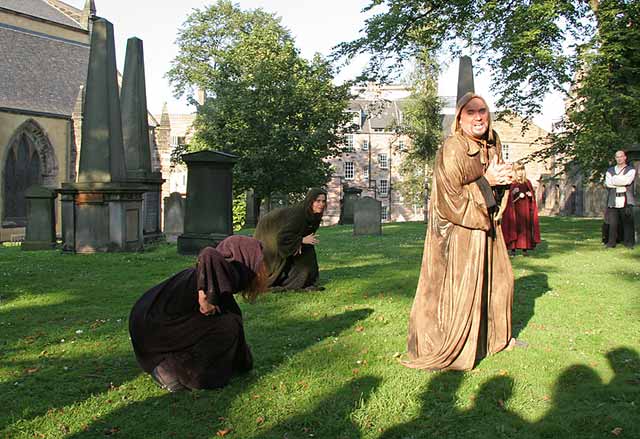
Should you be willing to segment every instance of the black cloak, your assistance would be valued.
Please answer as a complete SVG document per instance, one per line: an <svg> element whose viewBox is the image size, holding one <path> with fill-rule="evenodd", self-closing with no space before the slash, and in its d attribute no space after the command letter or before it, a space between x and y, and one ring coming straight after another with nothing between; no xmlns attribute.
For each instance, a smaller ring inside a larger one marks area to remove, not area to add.
<svg viewBox="0 0 640 439"><path fill-rule="evenodd" d="M245 236L231 236L220 243L217 248L207 247L200 252L195 268L187 268L147 291L135 304L130 314L129 327L133 348L138 362L145 372L150 373L161 363L176 376L182 385L193 389L222 387L227 384L233 373L252 369L252 358L250 350L245 340L241 312L232 294L245 290L263 263L262 249L259 241ZM204 290L209 303L218 305L222 313L206 316L199 311L198 290Z"/></svg>

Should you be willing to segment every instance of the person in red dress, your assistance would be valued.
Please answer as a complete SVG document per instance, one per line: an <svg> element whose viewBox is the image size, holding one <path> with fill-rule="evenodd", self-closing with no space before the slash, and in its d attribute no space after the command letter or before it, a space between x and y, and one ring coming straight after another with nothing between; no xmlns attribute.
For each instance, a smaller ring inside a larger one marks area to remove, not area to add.
<svg viewBox="0 0 640 439"><path fill-rule="evenodd" d="M531 183L526 177L526 173L524 165L517 162L514 166L515 179L510 186L508 194L505 195L506 205L502 218L501 224L504 237L507 247L511 252L511 256L515 256L517 249L521 249L524 256L526 256L528 250L532 250L540 241L539 225L537 207L534 190Z"/></svg>

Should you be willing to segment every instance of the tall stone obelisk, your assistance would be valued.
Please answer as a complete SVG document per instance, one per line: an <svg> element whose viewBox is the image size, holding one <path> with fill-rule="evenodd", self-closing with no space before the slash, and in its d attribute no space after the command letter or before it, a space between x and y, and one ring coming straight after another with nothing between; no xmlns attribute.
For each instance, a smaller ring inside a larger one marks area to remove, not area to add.
<svg viewBox="0 0 640 439"><path fill-rule="evenodd" d="M78 176L77 182L63 183L61 189L64 250L80 253L141 250L143 246L142 221L142 195L146 188L128 181L125 164L119 94L118 90L113 25L105 19L99 18L93 22L90 54L83 110L82 136Z"/></svg>
<svg viewBox="0 0 640 439"><path fill-rule="evenodd" d="M462 56L459 61L459 67L457 89L456 103L459 102L460 98L469 92L473 93L475 92L473 70L472 61L469 56Z"/></svg>
<svg viewBox="0 0 640 439"><path fill-rule="evenodd" d="M128 181L138 183L147 187L143 199L143 233L146 240L157 239L163 236L160 229L161 193L162 180L161 172L153 172L152 167L146 91L143 45L142 40L134 37L128 40L125 61L121 93L120 95L125 162Z"/></svg>

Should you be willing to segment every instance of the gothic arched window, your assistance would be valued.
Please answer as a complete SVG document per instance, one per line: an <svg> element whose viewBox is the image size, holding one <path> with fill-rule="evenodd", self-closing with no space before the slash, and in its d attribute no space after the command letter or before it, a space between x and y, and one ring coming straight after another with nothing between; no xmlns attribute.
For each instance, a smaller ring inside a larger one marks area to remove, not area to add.
<svg viewBox="0 0 640 439"><path fill-rule="evenodd" d="M26 225L26 207L25 192L31 186L37 184L42 184L42 176L40 159L35 146L28 137L26 133L22 133L15 140L9 149L6 158L4 171L3 216L3 227L21 227Z"/></svg>

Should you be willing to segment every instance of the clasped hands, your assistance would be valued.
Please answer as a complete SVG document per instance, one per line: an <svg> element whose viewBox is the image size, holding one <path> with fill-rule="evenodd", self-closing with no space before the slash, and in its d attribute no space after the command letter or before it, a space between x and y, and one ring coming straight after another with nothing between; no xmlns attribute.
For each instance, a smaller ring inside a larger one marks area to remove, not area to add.
<svg viewBox="0 0 640 439"><path fill-rule="evenodd" d="M485 178L491 186L506 185L511 184L513 180L513 173L512 164L498 163L498 157L494 156L485 172L484 176Z"/></svg>
<svg viewBox="0 0 640 439"><path fill-rule="evenodd" d="M208 316L214 315L221 312L220 308L216 305L210 304L207 300L205 292L203 290L199 290L198 293L199 310L203 315Z"/></svg>

